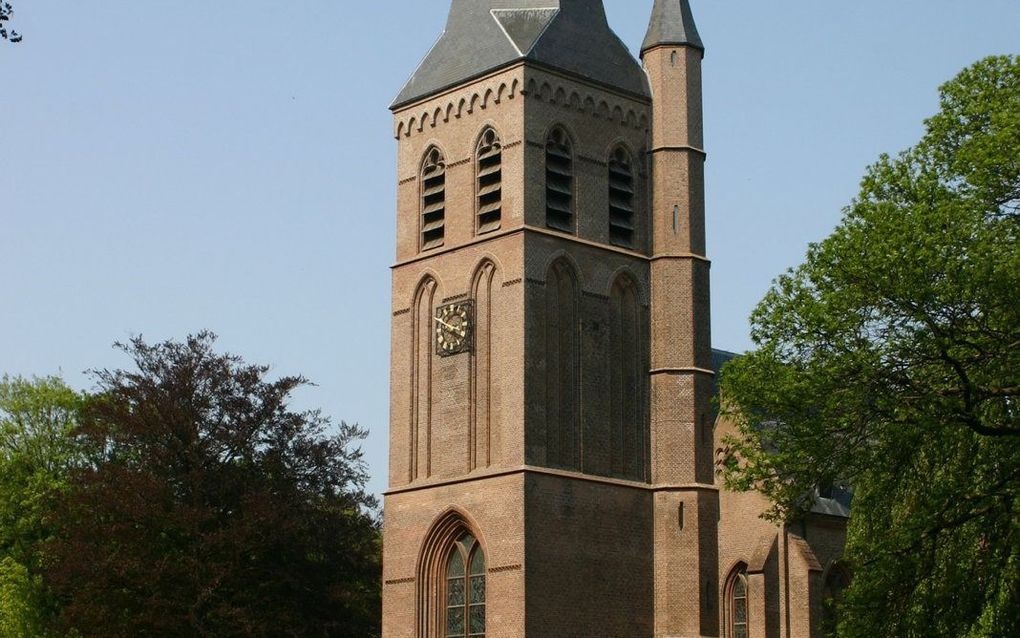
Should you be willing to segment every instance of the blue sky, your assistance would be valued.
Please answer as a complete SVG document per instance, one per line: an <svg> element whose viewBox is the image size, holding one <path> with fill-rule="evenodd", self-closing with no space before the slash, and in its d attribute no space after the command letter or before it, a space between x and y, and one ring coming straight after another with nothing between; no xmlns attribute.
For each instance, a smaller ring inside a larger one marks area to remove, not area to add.
<svg viewBox="0 0 1020 638"><path fill-rule="evenodd" d="M389 346L389 268L394 256L395 148L388 105L443 28L449 0L356 3L351 1L183 0L13 0L24 43L0 48L0 371L24 375L60 373L76 388L91 387L85 369L127 365L110 344L139 333L154 341L209 329L219 333L221 348L273 366L276 374L302 373L318 384L299 393L298 403L372 428L366 447L376 493L385 487ZM749 347L747 316L778 273L800 262L809 243L824 238L838 222L865 169L881 152L898 152L919 139L923 119L937 110L937 87L963 67L988 54L1019 53L1020 3L1015 0L692 1L707 52L705 70L709 251L713 260L714 340L716 347L740 351ZM627 44L640 45L652 0L605 0L611 24Z"/></svg>

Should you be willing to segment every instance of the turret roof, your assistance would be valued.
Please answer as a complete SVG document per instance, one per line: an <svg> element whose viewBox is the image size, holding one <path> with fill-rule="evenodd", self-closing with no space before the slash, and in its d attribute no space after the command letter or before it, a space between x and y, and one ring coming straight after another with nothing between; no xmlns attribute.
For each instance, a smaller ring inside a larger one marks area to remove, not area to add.
<svg viewBox="0 0 1020 638"><path fill-rule="evenodd" d="M608 25L602 0L453 0L444 32L399 94L391 107L395 109L521 60L529 60L637 95L649 96L647 79L640 65Z"/></svg>
<svg viewBox="0 0 1020 638"><path fill-rule="evenodd" d="M689 46L703 50L705 49L696 26L689 0L655 0L652 14L647 33L641 49L642 53L653 47L666 45Z"/></svg>

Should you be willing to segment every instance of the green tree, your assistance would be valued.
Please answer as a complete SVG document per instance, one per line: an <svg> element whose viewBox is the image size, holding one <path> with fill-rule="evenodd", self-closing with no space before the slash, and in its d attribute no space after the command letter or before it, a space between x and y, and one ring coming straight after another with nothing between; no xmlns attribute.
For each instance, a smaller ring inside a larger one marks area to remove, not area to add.
<svg viewBox="0 0 1020 638"><path fill-rule="evenodd" d="M884 156L868 172L841 224L829 238L810 248L805 263L780 277L751 317L756 350L726 367L721 380L726 409L740 424L740 436L729 441L724 472L732 488L761 490L775 505L769 515L778 520L794 519L808 507L814 486L847 480L856 490L846 553L855 574L840 611L839 636L994 638L1020 635L1020 216L1020 56L981 60L941 88L941 111L926 122L926 134L916 146L895 157Z"/></svg>
<svg viewBox="0 0 1020 638"><path fill-rule="evenodd" d="M205 333L183 341L151 345L138 338L120 347L133 359L134 370L96 371L97 391L82 410L79 435L102 455L74 476L75 486L54 519L60 534L49 546L48 580L63 599L63 627L78 627L84 637L123 638L142 636L275 637L371 637L379 634L381 569L378 524L372 513L376 501L365 492L365 463L353 444L365 434L359 427L332 423L318 412L295 412L287 406L291 393L307 383L299 376L267 381L268 368L213 352L214 336Z"/></svg>
<svg viewBox="0 0 1020 638"><path fill-rule="evenodd" d="M13 43L17 43L22 41L22 36L17 32L12 30L8 32L7 24L14 14L13 6L8 2L0 0L0 39L7 40Z"/></svg>
<svg viewBox="0 0 1020 638"><path fill-rule="evenodd" d="M0 638L38 638L47 636L44 626L56 613L57 603L43 583L43 546L54 534L48 518L60 496L67 491L69 471L82 460L71 434L83 398L57 378L27 379L4 377L0 382Z"/></svg>

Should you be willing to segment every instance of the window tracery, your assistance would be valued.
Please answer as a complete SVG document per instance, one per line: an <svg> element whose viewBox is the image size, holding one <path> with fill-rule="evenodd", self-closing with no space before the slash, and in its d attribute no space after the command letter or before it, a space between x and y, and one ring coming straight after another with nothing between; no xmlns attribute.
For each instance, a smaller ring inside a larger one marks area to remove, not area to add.
<svg viewBox="0 0 1020 638"><path fill-rule="evenodd" d="M733 571L728 583L726 592L725 619L726 638L748 638L749 634L748 582L746 566L742 565Z"/></svg>
<svg viewBox="0 0 1020 638"><path fill-rule="evenodd" d="M485 556L477 540L470 533L466 533L456 541L451 549L446 568L446 638L484 638L485 632L486 615L485 611L486 603Z"/></svg>

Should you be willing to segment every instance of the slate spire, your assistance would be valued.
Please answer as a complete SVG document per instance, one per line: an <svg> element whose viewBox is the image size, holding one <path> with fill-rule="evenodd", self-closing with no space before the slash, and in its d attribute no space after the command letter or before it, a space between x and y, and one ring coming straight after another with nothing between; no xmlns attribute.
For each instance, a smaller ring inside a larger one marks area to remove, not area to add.
<svg viewBox="0 0 1020 638"><path fill-rule="evenodd" d="M609 26L602 0L451 0L451 7L444 32L399 94L391 108L396 109L456 85L523 60L566 72L640 96L648 96L647 80L639 64Z"/></svg>
<svg viewBox="0 0 1020 638"><path fill-rule="evenodd" d="M704 47L696 26L689 0L655 0L647 34L641 48L642 55L647 50L657 46L689 46L704 51Z"/></svg>

